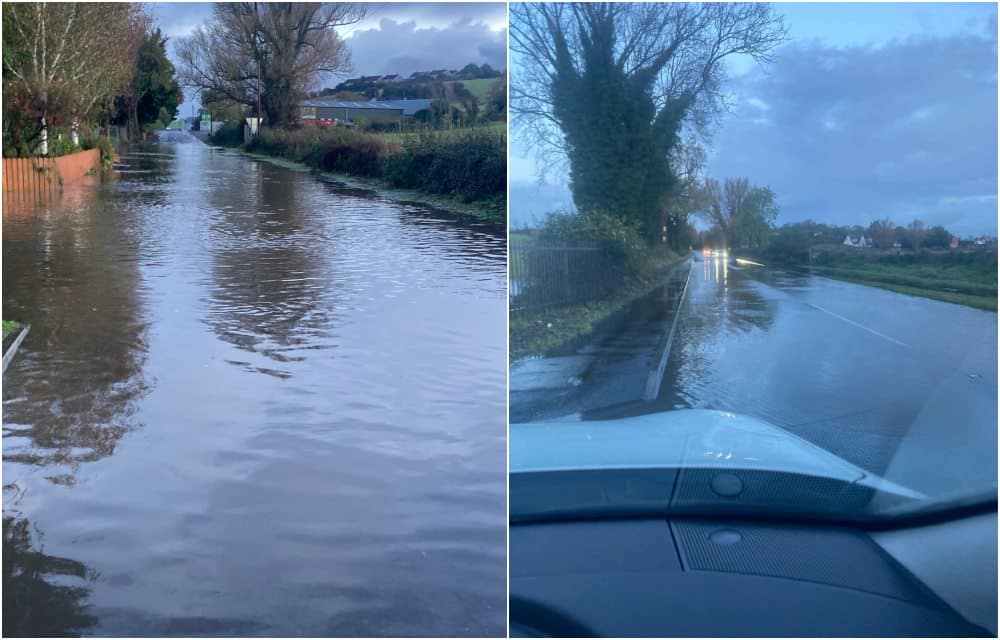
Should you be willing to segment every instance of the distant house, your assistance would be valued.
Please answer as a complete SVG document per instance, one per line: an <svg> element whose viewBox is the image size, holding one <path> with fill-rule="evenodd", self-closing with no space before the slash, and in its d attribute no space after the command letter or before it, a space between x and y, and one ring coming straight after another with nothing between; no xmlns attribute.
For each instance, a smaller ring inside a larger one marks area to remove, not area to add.
<svg viewBox="0 0 1000 640"><path fill-rule="evenodd" d="M845 238L842 244L846 246L864 248L874 246L872 240L862 235L858 236L851 236L849 233Z"/></svg>
<svg viewBox="0 0 1000 640"><path fill-rule="evenodd" d="M382 80L383 76L379 75L374 75L372 76L362 76L359 80L363 83L371 83L376 82Z"/></svg>
<svg viewBox="0 0 1000 640"><path fill-rule="evenodd" d="M411 80L424 80L433 78L433 74L428 72L418 71L411 74L410 77Z"/></svg>
<svg viewBox="0 0 1000 640"><path fill-rule="evenodd" d="M959 245L959 239L955 236L951 236L949 243L949 248L952 250L958 249Z"/></svg>
<svg viewBox="0 0 1000 640"><path fill-rule="evenodd" d="M393 83L402 82L404 79L402 75L398 74L391 74L389 75L383 76L382 81L389 83Z"/></svg>

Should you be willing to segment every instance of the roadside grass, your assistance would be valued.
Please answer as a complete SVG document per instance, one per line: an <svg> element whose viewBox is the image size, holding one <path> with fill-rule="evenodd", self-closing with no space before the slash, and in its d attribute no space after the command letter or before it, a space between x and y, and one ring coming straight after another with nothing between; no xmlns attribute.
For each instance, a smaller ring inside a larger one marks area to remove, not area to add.
<svg viewBox="0 0 1000 640"><path fill-rule="evenodd" d="M509 322L509 345L511 362L527 357L546 355L597 330L600 324L658 286L687 259L670 253L648 256L641 275L632 277L611 297L569 306L554 307L512 315ZM511 244L519 242L535 242L530 234L512 233L509 240Z"/></svg>
<svg viewBox="0 0 1000 640"><path fill-rule="evenodd" d="M853 269L835 267L813 266L809 269L819 275L899 292L992 311L997 311L997 286L994 273L992 285L988 282L990 274L978 269L960 269L965 265L923 265L901 266L873 265L867 268ZM956 278L961 274L967 276L964 280Z"/></svg>
<svg viewBox="0 0 1000 640"><path fill-rule="evenodd" d="M508 236L508 244L511 249L529 249L537 243L537 234L523 231L509 231Z"/></svg>
<svg viewBox="0 0 1000 640"><path fill-rule="evenodd" d="M319 179L355 189L371 191L392 201L417 203L429 206L451 214L501 224L505 221L506 207L504 199L500 198L493 201L485 201L470 203L463 203L453 198L438 196L416 190L395 188L383 179L359 177L342 172L333 172L319 171L302 163L275 156L238 150L242 154L253 159L291 170L314 173Z"/></svg>
<svg viewBox="0 0 1000 640"><path fill-rule="evenodd" d="M2 339L6 340L8 336L19 330L21 325L18 322L10 320L2 320Z"/></svg>

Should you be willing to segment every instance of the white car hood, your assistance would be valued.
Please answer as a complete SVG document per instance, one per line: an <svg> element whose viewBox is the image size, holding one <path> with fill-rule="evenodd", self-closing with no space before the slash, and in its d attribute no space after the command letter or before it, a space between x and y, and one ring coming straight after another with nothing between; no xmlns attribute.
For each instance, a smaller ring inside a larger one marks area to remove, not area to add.
<svg viewBox="0 0 1000 640"><path fill-rule="evenodd" d="M597 421L523 423L510 425L510 470L511 474L550 471L612 469L667 468L735 469L793 473L833 479L864 485L886 492L913 498L925 496L872 474L785 430L754 418L725 412L706 410L678 410L621 419Z"/></svg>

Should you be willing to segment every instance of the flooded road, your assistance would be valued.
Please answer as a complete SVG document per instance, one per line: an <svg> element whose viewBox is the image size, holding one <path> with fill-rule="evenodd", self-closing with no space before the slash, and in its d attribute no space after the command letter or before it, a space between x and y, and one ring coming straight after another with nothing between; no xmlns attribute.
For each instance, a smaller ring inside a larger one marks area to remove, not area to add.
<svg viewBox="0 0 1000 640"><path fill-rule="evenodd" d="M394 203L204 145L184 133L150 151L125 154L119 182L80 188L44 205L5 206L3 224L3 315L33 325L3 381L4 635L503 635L506 621L505 240L503 229L451 220L422 206Z"/></svg>
<svg viewBox="0 0 1000 640"><path fill-rule="evenodd" d="M943 493L944 487L995 486L997 469L997 313L826 278L723 260L695 261L686 297L655 409L710 408L753 416L790 431L863 468L932 493ZM934 450L938 468L934 474L905 470L897 465L911 446ZM934 475L937 485L924 487L927 475Z"/></svg>
<svg viewBox="0 0 1000 640"><path fill-rule="evenodd" d="M604 420L685 409L711 409L755 417L799 436L868 471L937 497L974 487L995 487L997 468L997 313L780 269L709 258L683 266L688 283L666 358L662 357L677 307L670 283L632 303L612 326L601 330L586 344L547 358L518 362L511 369L511 421ZM927 473L927 460L933 460L934 473Z"/></svg>

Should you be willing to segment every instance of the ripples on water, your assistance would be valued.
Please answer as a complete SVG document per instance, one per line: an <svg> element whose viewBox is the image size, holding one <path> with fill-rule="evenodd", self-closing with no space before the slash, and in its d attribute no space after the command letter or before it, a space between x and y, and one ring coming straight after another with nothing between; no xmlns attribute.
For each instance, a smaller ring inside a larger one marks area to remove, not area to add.
<svg viewBox="0 0 1000 640"><path fill-rule="evenodd" d="M208 149L197 142L177 142L154 152L126 154L119 182L85 187L47 204L4 207L4 315L32 323L31 333L4 379L4 552L14 559L14 574L4 576L4 633L371 635L499 635L505 630L505 242L502 228L457 222L416 205L397 204L316 181L312 176ZM42 574L26 571L39 561L56 567Z"/></svg>

